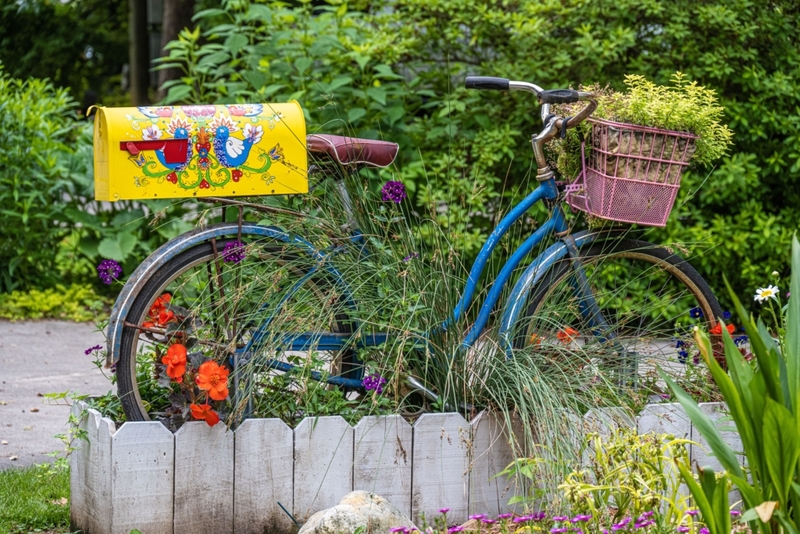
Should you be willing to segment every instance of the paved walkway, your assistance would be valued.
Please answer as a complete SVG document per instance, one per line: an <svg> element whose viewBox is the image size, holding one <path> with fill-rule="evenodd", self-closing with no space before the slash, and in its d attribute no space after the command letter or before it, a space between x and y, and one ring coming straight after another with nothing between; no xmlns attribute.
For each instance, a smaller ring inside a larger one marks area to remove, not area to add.
<svg viewBox="0 0 800 534"><path fill-rule="evenodd" d="M0 470L53 460L46 453L64 450L63 444L53 436L66 432L70 407L63 405L52 405L42 394L69 391L81 394L104 394L114 387L92 363L92 358L84 354L84 350L95 345L105 345L104 337L92 324L55 321L22 322L14 323L0 321Z"/></svg>

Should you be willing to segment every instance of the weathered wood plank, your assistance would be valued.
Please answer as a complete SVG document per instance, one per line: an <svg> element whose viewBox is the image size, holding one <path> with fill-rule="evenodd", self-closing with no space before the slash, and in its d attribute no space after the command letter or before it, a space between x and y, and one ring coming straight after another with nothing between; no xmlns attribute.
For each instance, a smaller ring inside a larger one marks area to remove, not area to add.
<svg viewBox="0 0 800 534"><path fill-rule="evenodd" d="M291 511L293 507L294 437L292 429L278 419L250 419L243 422L235 432L235 482L234 505L234 531L238 534L262 534L266 532L290 532L293 523L284 511L278 506L278 502Z"/></svg>
<svg viewBox="0 0 800 534"><path fill-rule="evenodd" d="M601 435L609 435L611 431L622 427L631 428L636 428L636 422L630 412L626 409L619 407L613 407L609 408L596 408L589 411L584 417L584 427L586 432L590 432L597 433Z"/></svg>
<svg viewBox="0 0 800 534"><path fill-rule="evenodd" d="M524 490L524 481L510 480L505 476L497 477L496 475L505 469L516 457L509 440L514 440L518 455L522 452L521 428L512 422L512 429L493 412L481 412L470 422L472 437L472 451L473 455L470 467L470 483L469 514L481 513L495 515L514 510L507 504L511 497Z"/></svg>
<svg viewBox="0 0 800 534"><path fill-rule="evenodd" d="M375 493L387 499L407 516L411 515L412 435L412 427L399 415L391 416L370 416L361 419L355 428L354 479L354 490L362 490Z"/></svg>
<svg viewBox="0 0 800 534"><path fill-rule="evenodd" d="M437 509L449 507L448 520L451 524L466 521L468 514L469 479L468 474L470 426L460 414L448 413L446 414L423 414L413 425L412 519L417 525L421 514L425 514L430 524L438 514Z"/></svg>
<svg viewBox="0 0 800 534"><path fill-rule="evenodd" d="M183 425L175 435L175 485L174 530L175 534L224 534L233 532L234 454L233 432L227 430L223 423L210 427L204 422L190 422Z"/></svg>
<svg viewBox="0 0 800 534"><path fill-rule="evenodd" d="M90 529L90 526L86 508L86 489L88 477L88 459L91 445L82 439L75 439L72 446L76 449L70 455L70 518L72 530ZM80 432L88 432L88 414L83 412L89 408L81 401L74 404L71 409L71 414L78 423L76 427L70 430L76 435Z"/></svg>
<svg viewBox="0 0 800 534"><path fill-rule="evenodd" d="M295 456L294 497L294 515L297 521L303 523L315 512L333 506L353 488L353 469L354 429L340 416L322 417L304 419L294 430Z"/></svg>
<svg viewBox="0 0 800 534"><path fill-rule="evenodd" d="M110 516L112 507L111 490L111 441L115 426L113 422L103 417L95 410L89 408L87 417L88 447L86 486L84 496L86 514L91 534L105 534L111 532Z"/></svg>
<svg viewBox="0 0 800 534"><path fill-rule="evenodd" d="M111 520L112 534L129 534L134 528L146 533L173 533L174 470L175 447L173 434L163 425L157 422L126 422L112 438L112 467L111 496L113 496L113 507Z"/></svg>

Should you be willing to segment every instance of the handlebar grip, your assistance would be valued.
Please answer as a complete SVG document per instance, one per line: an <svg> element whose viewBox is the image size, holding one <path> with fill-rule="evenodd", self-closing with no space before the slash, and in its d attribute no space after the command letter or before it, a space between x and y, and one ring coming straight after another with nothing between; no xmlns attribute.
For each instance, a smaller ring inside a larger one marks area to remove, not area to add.
<svg viewBox="0 0 800 534"><path fill-rule="evenodd" d="M558 89L554 90L547 90L543 91L538 94L539 99L542 104L557 104L578 102L580 98L580 95L578 91L567 89Z"/></svg>
<svg viewBox="0 0 800 534"><path fill-rule="evenodd" d="M477 76L467 76L465 82L465 87L468 89L492 90L509 91L509 79L493 77Z"/></svg>

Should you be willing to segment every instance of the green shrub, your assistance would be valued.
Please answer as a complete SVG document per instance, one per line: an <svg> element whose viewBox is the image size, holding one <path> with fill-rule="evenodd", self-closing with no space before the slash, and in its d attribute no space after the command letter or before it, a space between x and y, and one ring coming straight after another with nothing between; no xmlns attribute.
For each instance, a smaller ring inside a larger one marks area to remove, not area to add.
<svg viewBox="0 0 800 534"><path fill-rule="evenodd" d="M15 291L5 294L0 294L0 318L14 321L36 319L56 319L82 322L95 320L100 316L105 316L112 303L108 298L100 295L89 285L74 284L67 286L59 284L54 287L43 290L33 289L29 291Z"/></svg>
<svg viewBox="0 0 800 534"><path fill-rule="evenodd" d="M68 145L73 135L74 123L70 117L74 105L66 90L56 88L48 81L32 79L23 81L11 78L5 74L0 66L0 180L0 212L2 216L0 227L0 292L50 285L58 279L53 266L59 243L69 230L64 226L65 195L69 194L71 186L67 173L67 160L72 153Z"/></svg>

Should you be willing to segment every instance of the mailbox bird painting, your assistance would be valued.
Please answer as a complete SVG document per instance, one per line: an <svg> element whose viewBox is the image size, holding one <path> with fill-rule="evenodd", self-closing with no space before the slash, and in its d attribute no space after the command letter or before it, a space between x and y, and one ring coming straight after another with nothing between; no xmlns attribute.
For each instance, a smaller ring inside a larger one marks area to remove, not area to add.
<svg viewBox="0 0 800 534"><path fill-rule="evenodd" d="M295 194L308 192L305 119L298 103L285 104L253 104L162 106L130 108L98 108L95 120L94 151L96 199L109 201L136 199Z"/></svg>

